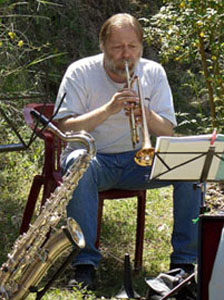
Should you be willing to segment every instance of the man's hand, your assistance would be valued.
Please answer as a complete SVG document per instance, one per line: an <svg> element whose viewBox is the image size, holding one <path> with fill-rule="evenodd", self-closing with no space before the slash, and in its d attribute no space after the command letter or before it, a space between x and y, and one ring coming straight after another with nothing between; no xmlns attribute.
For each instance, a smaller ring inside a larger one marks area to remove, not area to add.
<svg viewBox="0 0 224 300"><path fill-rule="evenodd" d="M123 88L123 89L116 92L110 101L107 105L107 109L110 114L115 114L124 109L127 115L129 114L130 109L135 107L139 101L139 99L135 91L132 90L127 88Z"/></svg>

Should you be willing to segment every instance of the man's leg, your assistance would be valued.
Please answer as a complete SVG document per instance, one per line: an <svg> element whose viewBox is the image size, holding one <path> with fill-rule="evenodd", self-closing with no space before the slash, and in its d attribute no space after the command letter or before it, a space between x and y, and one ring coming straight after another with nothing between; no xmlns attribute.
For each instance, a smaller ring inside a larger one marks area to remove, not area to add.
<svg viewBox="0 0 224 300"><path fill-rule="evenodd" d="M75 219L80 226L83 232L86 244L86 245L75 258L73 262L74 270L74 277L69 281L68 286L71 287L79 285L84 286L90 289L94 289L95 287L94 283L95 269L98 265L101 257L99 250L95 246L97 231L98 201L98 190L109 190L116 180L118 180L121 170L117 169L116 160L113 155L103 155L98 154L95 158L92 159L88 168L79 182L67 207L67 215ZM64 170L74 163L77 156L82 150L75 150L68 157L65 165Z"/></svg>
<svg viewBox="0 0 224 300"><path fill-rule="evenodd" d="M194 224L193 219L195 219L199 216L201 201L201 193L200 188L194 188L194 183L190 182L179 182L157 181L150 181L149 178L151 167L141 167L135 164L132 159L129 164L129 168L124 173L119 183L120 184L114 187L126 189L150 189L164 187L172 184L174 188L173 193L173 210L174 224L172 238L173 251L171 255L171 263L176 264L190 264L196 262L198 251L197 247L198 241L198 223Z"/></svg>
<svg viewBox="0 0 224 300"><path fill-rule="evenodd" d="M95 244L97 231L98 200L98 190L106 190L110 188L119 177L119 170L117 170L113 155L103 155L99 154L96 158L92 159L89 167L80 180L67 207L67 216L75 219L82 229L86 243L86 247L82 249L75 259L74 265L83 264L93 265L94 267L98 266L101 256L99 250L95 248ZM70 165L74 163L77 156L79 155L80 151L76 150L69 155L66 161L65 171Z"/></svg>
<svg viewBox="0 0 224 300"><path fill-rule="evenodd" d="M173 196L174 198L174 225L173 229L172 240L173 252L171 256L171 264L184 264L195 263L197 259L198 249L197 251L198 237L198 224L192 221L198 217L200 213L201 197L201 193L199 188L194 186L191 182L177 182L173 184L174 188Z"/></svg>

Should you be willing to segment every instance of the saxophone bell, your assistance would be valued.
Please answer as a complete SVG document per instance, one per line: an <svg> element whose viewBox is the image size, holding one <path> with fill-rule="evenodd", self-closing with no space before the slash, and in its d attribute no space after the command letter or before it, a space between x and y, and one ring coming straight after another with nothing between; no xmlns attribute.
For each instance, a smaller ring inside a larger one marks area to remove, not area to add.
<svg viewBox="0 0 224 300"><path fill-rule="evenodd" d="M84 248L85 246L85 239L82 231L80 227L76 221L73 218L69 217L67 219L67 227L63 227L62 229L67 228L71 237L72 241L71 242L80 249ZM69 236L68 238L70 239Z"/></svg>
<svg viewBox="0 0 224 300"><path fill-rule="evenodd" d="M38 294L36 299L41 299L44 294L49 287L49 281L43 289L38 291L38 285L43 277L58 258L64 253L69 250L73 247L73 256L77 255L81 249L85 247L85 241L84 236L80 227L76 221L72 218L67 218L67 224L63 226L48 239L46 243L43 247L39 248L35 255L33 256L32 263L28 265L22 270L22 274L19 279L14 278L17 282L16 288L8 291L8 298L5 297L5 299L14 300L21 300L26 299L32 289L34 291ZM53 275L58 277L59 270ZM64 266L62 264L61 268ZM51 279L50 283L53 281Z"/></svg>

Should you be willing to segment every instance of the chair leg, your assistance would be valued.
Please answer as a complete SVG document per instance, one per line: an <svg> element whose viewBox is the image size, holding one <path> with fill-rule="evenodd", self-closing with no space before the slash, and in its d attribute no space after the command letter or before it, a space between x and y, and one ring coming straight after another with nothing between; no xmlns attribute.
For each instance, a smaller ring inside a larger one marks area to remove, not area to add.
<svg viewBox="0 0 224 300"><path fill-rule="evenodd" d="M36 175L34 178L30 191L26 205L25 209L24 210L22 222L20 228L19 234L21 234L27 231L32 218L35 207L40 191L41 187L43 184L43 177L40 175Z"/></svg>
<svg viewBox="0 0 224 300"><path fill-rule="evenodd" d="M43 207L47 199L49 199L50 196L53 191L54 193L55 188L59 185L55 180L49 179L47 180L45 179L44 185L42 198L41 203L41 208Z"/></svg>
<svg viewBox="0 0 224 300"><path fill-rule="evenodd" d="M98 209L98 216L97 231L97 237L96 239L95 246L98 250L100 243L100 238L101 226L102 220L103 208L104 200L99 198Z"/></svg>
<svg viewBox="0 0 224 300"><path fill-rule="evenodd" d="M146 191L143 191L142 195L138 197L137 219L136 236L136 240L135 259L135 263L134 267L136 274L141 269L142 265L143 250L144 238L145 217L146 195Z"/></svg>
<svg viewBox="0 0 224 300"><path fill-rule="evenodd" d="M142 191L142 192L138 197L137 202L138 200L137 209L137 216L136 237L135 258L135 262L134 269L135 273L138 273L142 266L143 249L144 239L145 216L146 196L146 191ZM98 247L99 249L100 241L100 236L102 219L103 209L104 199L100 199L99 197L98 212L98 218L97 233L97 237L95 245L97 249Z"/></svg>

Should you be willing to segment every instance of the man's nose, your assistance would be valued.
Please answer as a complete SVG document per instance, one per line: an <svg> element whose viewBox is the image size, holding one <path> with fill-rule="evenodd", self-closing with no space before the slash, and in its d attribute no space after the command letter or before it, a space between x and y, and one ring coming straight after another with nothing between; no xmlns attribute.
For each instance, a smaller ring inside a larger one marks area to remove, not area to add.
<svg viewBox="0 0 224 300"><path fill-rule="evenodd" d="M128 46L124 46L123 50L123 54L122 52L124 58L126 59L130 58L131 54L130 48Z"/></svg>

